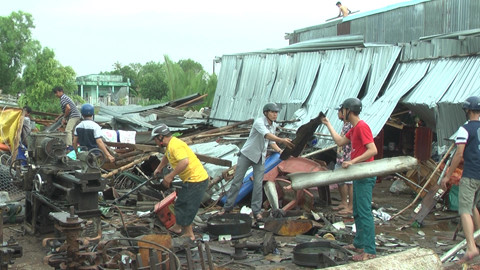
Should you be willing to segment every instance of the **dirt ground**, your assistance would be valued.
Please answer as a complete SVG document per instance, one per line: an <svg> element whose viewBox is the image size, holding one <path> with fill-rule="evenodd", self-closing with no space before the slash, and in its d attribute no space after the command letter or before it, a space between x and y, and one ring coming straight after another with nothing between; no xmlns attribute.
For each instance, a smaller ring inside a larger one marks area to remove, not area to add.
<svg viewBox="0 0 480 270"><path fill-rule="evenodd" d="M429 214L420 228L410 227L413 207L399 218L391 221L385 221L377 220L376 228L377 242L377 251L380 256L416 247L432 249L440 256L462 240L462 232L458 233L456 240L452 240L459 221L456 212L448 211L443 211L442 207ZM295 237L286 237L274 236L279 245L278 252L269 258L251 251L247 260L232 262L228 256L213 252L213 260L217 266L224 265L222 269L250 269L254 267L258 269L306 269L295 265L292 261L292 250L295 244ZM3 224L4 242L13 236L23 248L23 256L14 260L14 264L9 266L10 269L53 269L49 266L42 263L49 250L42 246L42 239L52 235L31 235L23 233L22 224ZM388 192L393 180L384 180L375 185L373 199L376 206L384 208L386 212L392 215L410 203L414 198L415 194L393 194ZM347 233L343 235L334 233L336 240L344 242L351 241L351 236ZM249 239L256 240L263 238L264 230L254 230ZM332 205L338 204L339 195L337 189L331 189ZM334 215L330 207L316 210L328 215ZM465 269L474 269L480 265L476 260ZM342 218L346 225L353 223L352 218ZM451 269L462 269L462 267L446 263ZM196 232L201 234L203 229L199 226L195 228ZM212 241L212 246L219 244Z"/></svg>

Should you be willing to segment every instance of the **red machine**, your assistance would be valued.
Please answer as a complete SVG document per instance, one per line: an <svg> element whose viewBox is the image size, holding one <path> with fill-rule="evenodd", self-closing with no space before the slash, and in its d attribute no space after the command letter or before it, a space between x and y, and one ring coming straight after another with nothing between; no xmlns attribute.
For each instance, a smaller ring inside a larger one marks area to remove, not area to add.
<svg viewBox="0 0 480 270"><path fill-rule="evenodd" d="M167 229L171 227L175 224L176 220L173 209L174 205L174 202L176 198L176 192L173 192L161 201L155 205L154 210L160 220L164 225Z"/></svg>

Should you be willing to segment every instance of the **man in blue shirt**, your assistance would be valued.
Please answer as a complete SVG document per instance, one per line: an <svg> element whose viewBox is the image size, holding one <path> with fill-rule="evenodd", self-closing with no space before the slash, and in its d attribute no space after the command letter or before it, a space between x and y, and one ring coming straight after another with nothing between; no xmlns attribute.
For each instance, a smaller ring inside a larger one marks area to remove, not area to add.
<svg viewBox="0 0 480 270"><path fill-rule="evenodd" d="M83 104L81 110L82 115L84 120L77 125L75 129L73 141L73 147L77 155L78 151L78 145L85 147L89 150L95 148L99 148L104 154L106 159L113 163L115 159L108 151L102 139L101 134L101 128L98 124L93 121L94 107L90 104Z"/></svg>
<svg viewBox="0 0 480 270"><path fill-rule="evenodd" d="M480 198L478 192L480 188L480 123L479 119L480 115L480 97L472 96L467 99L463 104L462 108L464 109L468 122L458 129L455 143L457 148L448 171L445 175L441 182L442 189L447 190L447 184L450 178L462 160L464 159L463 171L459 186L459 203L458 212L461 218L461 221L467 244L467 249L463 258L457 263L464 263L470 261L475 257L479 255L479 251L476 246L474 236L474 224L477 229L480 227L480 217L479 212L476 206Z"/></svg>
<svg viewBox="0 0 480 270"><path fill-rule="evenodd" d="M280 106L274 103L267 103L263 109L263 116L255 120L247 140L241 150L237 163L234 177L230 188L227 193L227 200L220 214L226 213L232 210L240 189L242 185L245 174L251 165L253 169L254 184L252 193L251 206L254 218L258 221L263 219L261 214L262 194L262 185L265 168L264 167L268 144L276 151L280 153L282 151L276 143L281 143L290 148L294 146L290 139L277 137L275 133L277 126L275 122L278 116L280 110Z"/></svg>

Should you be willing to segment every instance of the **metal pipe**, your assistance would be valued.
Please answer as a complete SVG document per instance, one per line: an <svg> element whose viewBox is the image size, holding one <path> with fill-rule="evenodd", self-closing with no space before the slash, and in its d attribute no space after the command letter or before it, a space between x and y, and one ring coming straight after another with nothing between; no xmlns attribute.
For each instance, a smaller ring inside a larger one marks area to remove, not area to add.
<svg viewBox="0 0 480 270"><path fill-rule="evenodd" d="M272 210L279 210L278 195L276 188L275 183L274 181L266 181L266 182L264 185L264 190L271 207L272 207Z"/></svg>
<svg viewBox="0 0 480 270"><path fill-rule="evenodd" d="M326 171L302 173L294 173L287 175L292 181L292 188L295 190L299 190L312 187L322 186L366 178L367 177L380 176L413 169L418 163L417 159L409 156L398 156L400 157L395 157L376 160L371 162L364 162L352 165L345 169L341 169L333 171Z"/></svg>
<svg viewBox="0 0 480 270"><path fill-rule="evenodd" d="M398 173L396 173L394 174L406 181L410 183L419 188L421 188L423 187L419 185L408 178ZM428 193L428 190L423 190L427 193Z"/></svg>
<svg viewBox="0 0 480 270"><path fill-rule="evenodd" d="M466 244L466 239L465 239L448 251L443 255L440 257L442 263L446 262L449 258L456 254L457 252L465 247L467 243ZM476 230L478 231L474 232L474 239L478 238L480 235L480 230Z"/></svg>

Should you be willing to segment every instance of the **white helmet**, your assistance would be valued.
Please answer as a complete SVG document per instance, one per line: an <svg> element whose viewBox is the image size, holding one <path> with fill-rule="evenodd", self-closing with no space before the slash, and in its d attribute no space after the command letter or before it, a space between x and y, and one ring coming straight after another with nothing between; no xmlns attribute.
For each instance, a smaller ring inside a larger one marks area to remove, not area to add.
<svg viewBox="0 0 480 270"><path fill-rule="evenodd" d="M163 124L161 124L157 126L151 131L151 135L150 140L152 140L156 137L160 135L166 136L167 135L171 134L170 130L167 125L166 125L162 123Z"/></svg>

